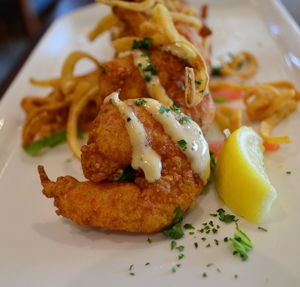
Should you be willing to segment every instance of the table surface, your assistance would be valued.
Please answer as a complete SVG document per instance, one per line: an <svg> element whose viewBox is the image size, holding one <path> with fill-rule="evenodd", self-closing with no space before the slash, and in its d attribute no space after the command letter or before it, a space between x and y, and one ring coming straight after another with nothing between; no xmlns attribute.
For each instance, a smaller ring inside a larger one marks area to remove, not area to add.
<svg viewBox="0 0 300 287"><path fill-rule="evenodd" d="M20 59L4 81L0 86L0 99L4 94L7 89L29 56L31 52L42 36L48 28L51 23L47 24L41 32L33 38L30 44L27 49L23 54ZM58 2L57 8L54 12L51 20L53 21L64 14L68 13L72 11L88 4L93 3L93 0L64 0ZM298 24L300 26L300 0L280 0L284 5L288 11Z"/></svg>

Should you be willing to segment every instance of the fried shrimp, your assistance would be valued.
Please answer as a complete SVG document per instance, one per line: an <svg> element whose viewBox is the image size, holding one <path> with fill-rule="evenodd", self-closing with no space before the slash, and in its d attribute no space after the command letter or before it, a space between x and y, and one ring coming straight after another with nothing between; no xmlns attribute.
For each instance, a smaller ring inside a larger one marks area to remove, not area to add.
<svg viewBox="0 0 300 287"><path fill-rule="evenodd" d="M132 232L156 232L170 225L175 218L174 209L179 206L185 212L201 191L209 175L209 156L208 147L197 124L193 122L180 122L184 115L166 109L163 113L160 103L152 99L127 100L123 102L118 99L118 95L115 93L106 99L96 120L87 145L82 147L82 165L85 176L92 181L79 182L71 176L59 177L56 182L50 181L41 165L38 169L44 193L48 198L54 198L54 204L58 209L56 213L70 219L79 224ZM120 170L130 165L136 170L134 182L117 182L113 180ZM182 135L182 140L176 141L176 133ZM133 143L133 130L138 138ZM152 165L147 164L152 161Z"/></svg>

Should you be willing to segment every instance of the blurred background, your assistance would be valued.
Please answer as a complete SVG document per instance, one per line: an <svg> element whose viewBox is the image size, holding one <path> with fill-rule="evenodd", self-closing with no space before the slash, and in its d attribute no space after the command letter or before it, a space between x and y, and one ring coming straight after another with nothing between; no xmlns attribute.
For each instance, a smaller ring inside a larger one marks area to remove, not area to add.
<svg viewBox="0 0 300 287"><path fill-rule="evenodd" d="M94 2L94 0L0 0L0 86L0 90L4 89L13 77L36 42L50 24L58 17L80 7ZM280 0L287 8L296 21L300 26L300 0Z"/></svg>

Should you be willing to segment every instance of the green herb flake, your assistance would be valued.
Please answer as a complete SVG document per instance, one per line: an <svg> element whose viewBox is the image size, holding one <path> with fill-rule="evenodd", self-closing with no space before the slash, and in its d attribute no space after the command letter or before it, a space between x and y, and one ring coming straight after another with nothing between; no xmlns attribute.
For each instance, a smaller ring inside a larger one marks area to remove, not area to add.
<svg viewBox="0 0 300 287"><path fill-rule="evenodd" d="M145 104L146 103L148 102L144 99L142 98L140 99L138 99L134 101L134 104L137 106L141 106Z"/></svg>
<svg viewBox="0 0 300 287"><path fill-rule="evenodd" d="M203 272L202 276L203 278L207 278L207 273L205 272Z"/></svg>
<svg viewBox="0 0 300 287"><path fill-rule="evenodd" d="M238 275L236 273L234 276L235 279L238 279Z"/></svg>
<svg viewBox="0 0 300 287"><path fill-rule="evenodd" d="M212 264L214 263L210 263L205 266L208 267L208 268L214 265Z"/></svg>
<svg viewBox="0 0 300 287"><path fill-rule="evenodd" d="M176 106L171 106L170 109L171 110L176 113L179 114L181 113L180 107Z"/></svg>
<svg viewBox="0 0 300 287"><path fill-rule="evenodd" d="M149 238L148 237L147 241L150 245L152 242L153 241Z"/></svg>
<svg viewBox="0 0 300 287"><path fill-rule="evenodd" d="M215 214L208 214L213 217L217 217L219 215Z"/></svg>
<svg viewBox="0 0 300 287"><path fill-rule="evenodd" d="M146 265L144 266L147 266L151 264L148 262L144 264Z"/></svg>
<svg viewBox="0 0 300 287"><path fill-rule="evenodd" d="M143 69L144 72L148 72L152 75L156 75L158 74L156 65L152 61L148 61L148 65Z"/></svg>
<svg viewBox="0 0 300 287"><path fill-rule="evenodd" d="M196 233L194 232L189 232L189 235L194 235Z"/></svg>
<svg viewBox="0 0 300 287"><path fill-rule="evenodd" d="M195 229L195 227L191 224L187 223L185 224L184 225L184 229L188 229L186 230L191 229Z"/></svg>
<svg viewBox="0 0 300 287"><path fill-rule="evenodd" d="M173 249L177 246L177 242L174 240L172 240L171 243L171 250L175 250Z"/></svg>
<svg viewBox="0 0 300 287"><path fill-rule="evenodd" d="M133 268L134 266L134 264L131 264L129 268L130 272Z"/></svg>
<svg viewBox="0 0 300 287"><path fill-rule="evenodd" d="M189 64L189 62L188 58L182 58L183 63L188 64Z"/></svg>
<svg viewBox="0 0 300 287"><path fill-rule="evenodd" d="M191 118L187 116L183 116L180 120L180 122L181 124L188 123L190 122Z"/></svg>
<svg viewBox="0 0 300 287"><path fill-rule="evenodd" d="M219 241L216 239L214 239L215 244L218 246L219 245Z"/></svg>
<svg viewBox="0 0 300 287"><path fill-rule="evenodd" d="M226 214L226 213L224 209L221 208L217 210L218 215L219 219L220 220L226 223L236 222L237 220L235 216L234 215Z"/></svg>
<svg viewBox="0 0 300 287"><path fill-rule="evenodd" d="M117 179L116 177L115 181L120 182L134 182L135 178L135 170L130 166L126 167L124 170L123 169L121 174Z"/></svg>
<svg viewBox="0 0 300 287"><path fill-rule="evenodd" d="M143 50L149 50L152 45L153 41L153 39L148 37L146 37L142 40L138 41L139 40L134 40L132 47L132 50L138 49Z"/></svg>
<svg viewBox="0 0 300 287"><path fill-rule="evenodd" d="M222 68L219 64L218 66L213 66L211 70L211 75L214 76L221 76L222 74Z"/></svg>
<svg viewBox="0 0 300 287"><path fill-rule="evenodd" d="M106 66L102 65L100 67L102 74L106 74L107 70Z"/></svg>
<svg viewBox="0 0 300 287"><path fill-rule="evenodd" d="M249 237L242 231L240 229L237 223L236 224L236 229L234 234L234 238L230 238L231 242L233 243L234 251L234 255L237 254L239 254L242 260L244 261L248 259L248 252L253 249L253 246L251 241Z"/></svg>
<svg viewBox="0 0 300 287"><path fill-rule="evenodd" d="M199 125L200 126L204 125L203 124L203 119L201 118L198 119Z"/></svg>
<svg viewBox="0 0 300 287"><path fill-rule="evenodd" d="M207 244L206 247L206 248L210 248L211 246L211 244Z"/></svg>
<svg viewBox="0 0 300 287"><path fill-rule="evenodd" d="M206 237L202 237L201 239L202 241L206 241Z"/></svg>
<svg viewBox="0 0 300 287"><path fill-rule="evenodd" d="M179 254L178 256L178 260L180 260L184 258L184 254Z"/></svg>
<svg viewBox="0 0 300 287"><path fill-rule="evenodd" d="M228 237L225 237L224 240L224 242L228 242L229 241Z"/></svg>
<svg viewBox="0 0 300 287"><path fill-rule="evenodd" d="M152 80L152 76L148 74L146 74L145 77L146 82L150 82Z"/></svg>
<svg viewBox="0 0 300 287"><path fill-rule="evenodd" d="M213 152L210 152L210 176L208 180L208 184L212 183L214 181L215 177L216 162L215 157Z"/></svg>
<svg viewBox="0 0 300 287"><path fill-rule="evenodd" d="M209 224L212 228L214 225L213 221L209 221Z"/></svg>
<svg viewBox="0 0 300 287"><path fill-rule="evenodd" d="M183 151L186 151L187 149L187 142L183 139L178 141L177 142L177 143Z"/></svg>
<svg viewBox="0 0 300 287"><path fill-rule="evenodd" d="M218 229L214 228L213 227L212 231L215 235L218 231Z"/></svg>
<svg viewBox="0 0 300 287"><path fill-rule="evenodd" d="M216 268L216 270L218 273L222 273L221 272L220 268Z"/></svg>
<svg viewBox="0 0 300 287"><path fill-rule="evenodd" d="M48 136L46 136L40 139L25 147L25 151L32 156L36 156L38 153L47 148L51 148L57 146L57 145L66 141L66 130L61 130L63 131L56 132Z"/></svg>
<svg viewBox="0 0 300 287"><path fill-rule="evenodd" d="M160 114L164 114L165 112L167 113L171 110L165 107L166 106L161 105L159 111Z"/></svg>
<svg viewBox="0 0 300 287"><path fill-rule="evenodd" d="M221 98L215 98L212 100L216 103L224 103L228 102L228 100L224 98L220 97Z"/></svg>
<svg viewBox="0 0 300 287"><path fill-rule="evenodd" d="M285 171L287 172L285 173L290 175L292 172L290 171Z"/></svg>
<svg viewBox="0 0 300 287"><path fill-rule="evenodd" d="M258 229L263 231L266 232L268 231L266 228L259 226Z"/></svg>
<svg viewBox="0 0 300 287"><path fill-rule="evenodd" d="M175 248L180 252L182 252L184 250L184 246L182 245L179 246Z"/></svg>
<svg viewBox="0 0 300 287"><path fill-rule="evenodd" d="M194 242L194 246L197 250L198 246L198 243L196 242Z"/></svg>
<svg viewBox="0 0 300 287"><path fill-rule="evenodd" d="M174 210L175 216L175 218L173 222L173 226L164 230L163 229L163 234L173 239L179 239L183 237L184 235L184 233L181 227L181 222L183 219L184 212L183 211L180 207L176 207Z"/></svg>
<svg viewBox="0 0 300 287"><path fill-rule="evenodd" d="M195 80L195 82L198 86L199 85L203 82L200 80Z"/></svg>
<svg viewBox="0 0 300 287"><path fill-rule="evenodd" d="M180 268L181 266L181 264L176 264L176 267Z"/></svg>
<svg viewBox="0 0 300 287"><path fill-rule="evenodd" d="M128 273L132 276L135 276L135 273L132 272Z"/></svg>

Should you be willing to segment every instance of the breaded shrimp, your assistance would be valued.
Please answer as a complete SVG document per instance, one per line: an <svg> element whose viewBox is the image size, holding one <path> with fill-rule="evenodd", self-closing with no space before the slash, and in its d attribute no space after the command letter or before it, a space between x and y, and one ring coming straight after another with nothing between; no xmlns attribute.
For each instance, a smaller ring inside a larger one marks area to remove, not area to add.
<svg viewBox="0 0 300 287"><path fill-rule="evenodd" d="M183 211L187 210L202 190L203 183L198 174L193 172L189 161L178 145L166 134L162 126L141 106L135 106L131 100L127 102L145 128L149 144L159 155L162 163L161 178L153 182L148 182L144 177L142 172L135 179L134 183L125 182L119 183L111 180L118 170L130 165L131 161L132 147L122 116L116 107L111 103L104 103L96 120L87 145L82 148L82 164L85 176L98 183L88 181L80 182L69 176L58 178L56 182L50 182L42 166L38 167L44 194L48 197L55 199L54 204L58 208L57 214L68 218L81 225L95 226L104 228L134 232L156 232L170 225L173 221L175 216L174 211L176 207L180 207Z"/></svg>

